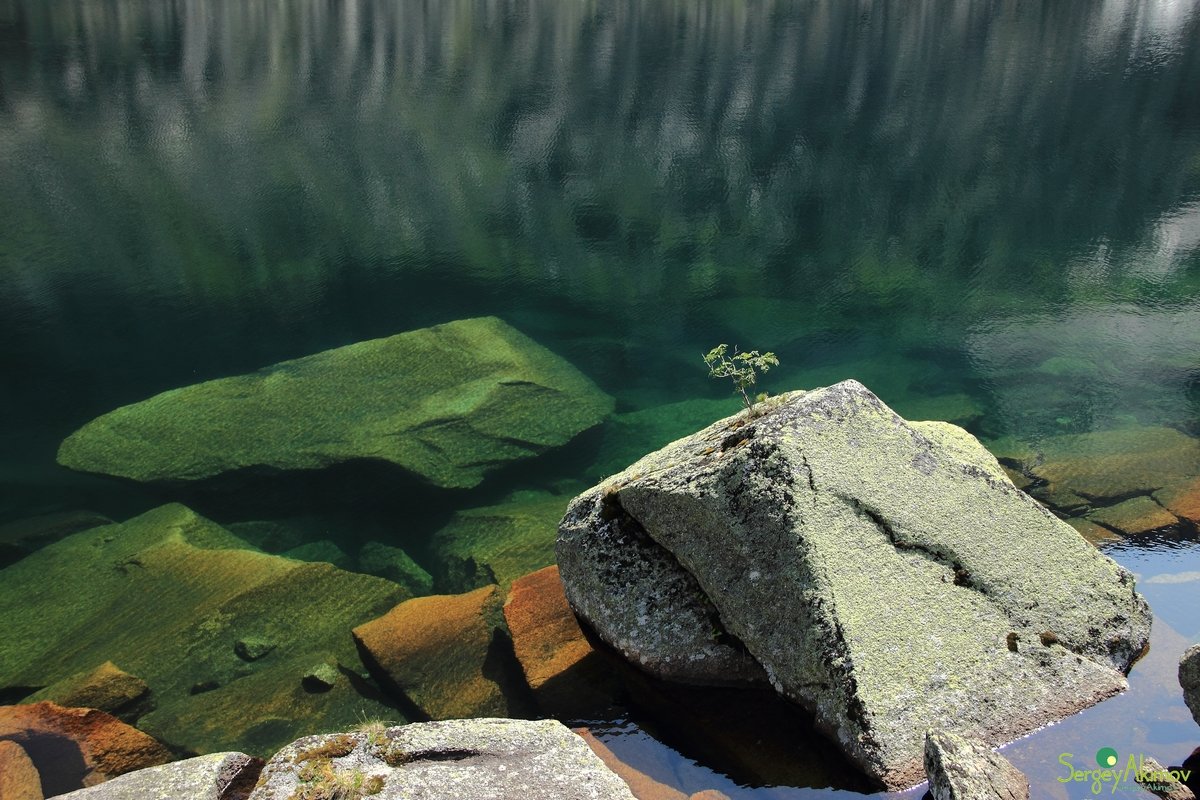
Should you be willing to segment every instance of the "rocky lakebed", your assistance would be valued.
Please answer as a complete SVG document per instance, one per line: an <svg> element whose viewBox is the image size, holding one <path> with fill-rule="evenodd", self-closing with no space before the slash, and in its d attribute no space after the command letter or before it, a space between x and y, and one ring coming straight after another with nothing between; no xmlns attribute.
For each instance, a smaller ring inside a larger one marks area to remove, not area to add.
<svg viewBox="0 0 1200 800"><path fill-rule="evenodd" d="M1175 427L1141 425L1028 440L978 439L959 426L961 402L896 412L856 379L784 392L741 412L731 401L699 399L625 412L578 369L499 318L479 317L396 334L161 393L92 419L60 443L58 463L155 498L141 513L115 520L84 507L8 522L0 534L0 800L178 798L317 800L452 798L721 800L720 787L684 791L620 753L604 727L636 715L684 750L771 785L898 793L928 780L934 798L1030 797L1029 781L995 750L1123 693L1143 657L1190 709L1191 740L1200 746L1200 648L1178 633L1151 649L1153 613L1133 574L1104 554L1105 548L1144 537L1195 538L1200 519L1200 441ZM407 499L393 513L418 535L395 536L378 527L345 531L347 507L392 492ZM1138 769L1144 787L1177 800L1194 795L1200 756ZM556 474L558 452L586 446L593 458L584 473ZM488 491L494 480L536 475L501 497Z"/></svg>

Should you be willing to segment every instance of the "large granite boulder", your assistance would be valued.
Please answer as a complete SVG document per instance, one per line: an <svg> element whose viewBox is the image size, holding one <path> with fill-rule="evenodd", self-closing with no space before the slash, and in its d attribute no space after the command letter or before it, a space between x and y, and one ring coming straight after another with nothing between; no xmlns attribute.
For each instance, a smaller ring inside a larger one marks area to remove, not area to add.
<svg viewBox="0 0 1200 800"><path fill-rule="evenodd" d="M967 432L944 422L906 423L859 383L849 380L826 389L786 394L764 404L758 417L731 417L649 455L574 500L560 527L557 555L568 600L595 632L632 662L663 678L692 681L747 677L748 669L721 670L739 655L764 669L775 689L813 711L818 723L864 771L889 788L907 787L921 781L924 730L951 718L959 731L993 747L1100 701L1127 686L1123 674L1147 645L1151 614L1128 572L1097 552L1081 536L1013 486L993 457Z"/></svg>
<svg viewBox="0 0 1200 800"><path fill-rule="evenodd" d="M459 321L353 344L264 368L256 373L213 380L163 393L102 415L68 437L59 448L58 461L69 468L155 482L196 481L240 470L313 470L360 459L388 461L440 487L472 487L490 470L561 444L604 419L614 402L572 366L494 316Z"/></svg>
<svg viewBox="0 0 1200 800"><path fill-rule="evenodd" d="M44 800L39 772L23 748L12 740L0 740L0 800Z"/></svg>
<svg viewBox="0 0 1200 800"><path fill-rule="evenodd" d="M604 765L583 740L555 720L527 721L486 718L413 724L370 731L306 737L281 750L266 765L250 800L282 800L373 796L379 800L635 800L627 785Z"/></svg>
<svg viewBox="0 0 1200 800"><path fill-rule="evenodd" d="M246 800L254 786L263 766L263 760L236 752L223 752L183 760L130 772L103 783L58 796L63 800Z"/></svg>
<svg viewBox="0 0 1200 800"><path fill-rule="evenodd" d="M0 571L0 689L10 696L57 684L68 689L73 677L111 660L142 680L154 695L155 709L139 717L138 727L181 750L204 753L230 749L266 755L313 727L334 728L353 724L358 714L396 718L396 711L372 697L349 633L351 627L373 618L410 595L404 588L379 578L346 572L327 564L301 562L253 551L223 528L180 505L166 505L125 522L75 533ZM311 690L304 678L319 663L339 678L327 691ZM55 690L59 698L79 695Z"/></svg>

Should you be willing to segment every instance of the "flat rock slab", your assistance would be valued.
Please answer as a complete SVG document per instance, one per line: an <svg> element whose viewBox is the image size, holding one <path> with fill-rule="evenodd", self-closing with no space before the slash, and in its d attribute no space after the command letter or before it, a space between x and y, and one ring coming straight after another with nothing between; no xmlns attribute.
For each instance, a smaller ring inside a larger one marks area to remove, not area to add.
<svg viewBox="0 0 1200 800"><path fill-rule="evenodd" d="M1024 456L1027 469L1053 486L1064 486L1088 498L1119 498L1137 494L1149 494L1171 484L1200 475L1200 441L1172 428L1160 427L1137 427L1133 428L1049 437Z"/></svg>
<svg viewBox="0 0 1200 800"><path fill-rule="evenodd" d="M412 724L373 732L306 737L281 750L268 763L250 800L291 800L298 797L372 796L381 800L635 800L627 785L604 765L582 739L555 720L527 721L488 718ZM359 794L335 794L328 787L359 786Z"/></svg>
<svg viewBox="0 0 1200 800"><path fill-rule="evenodd" d="M1141 495L1113 505L1095 509L1085 517L1089 520L1119 533L1129 535L1137 535L1178 525L1181 520L1150 497Z"/></svg>
<svg viewBox="0 0 1200 800"><path fill-rule="evenodd" d="M1030 787L1027 777L1006 759L980 743L946 731L928 731L925 745L925 768L933 800L1030 800Z"/></svg>
<svg viewBox="0 0 1200 800"><path fill-rule="evenodd" d="M1176 516L1187 520L1196 525L1200 525L1200 477L1181 481L1169 485L1154 493L1154 499Z"/></svg>
<svg viewBox="0 0 1200 800"><path fill-rule="evenodd" d="M143 680L122 670L109 660L95 668L69 677L31 695L25 699L25 703L49 700L64 706L91 708L103 711L129 722L152 707L149 687Z"/></svg>
<svg viewBox="0 0 1200 800"><path fill-rule="evenodd" d="M263 767L263 760L236 752L211 754L139 770L118 777L96 786L71 792L60 796L64 800L246 800L254 786Z"/></svg>
<svg viewBox="0 0 1200 800"><path fill-rule="evenodd" d="M906 423L857 381L847 381L825 389L787 394L764 403L761 416L728 418L646 457L574 500L559 529L558 560L569 603L601 637L639 667L676 681L721 677L703 670L718 644L759 664L779 692L805 706L864 772L891 789L923 781L924 730L952 718L960 731L994 747L1122 691L1125 672L1147 644L1151 616L1130 575L1011 483L993 457L964 430L943 422Z"/></svg>
<svg viewBox="0 0 1200 800"><path fill-rule="evenodd" d="M166 392L100 416L67 438L59 449L58 462L73 469L152 482L192 482L239 470L312 470L360 459L388 461L440 487L472 487L491 469L562 444L606 417L614 402L571 365L494 316L459 321L362 342L269 366L255 373L214 380Z"/></svg>

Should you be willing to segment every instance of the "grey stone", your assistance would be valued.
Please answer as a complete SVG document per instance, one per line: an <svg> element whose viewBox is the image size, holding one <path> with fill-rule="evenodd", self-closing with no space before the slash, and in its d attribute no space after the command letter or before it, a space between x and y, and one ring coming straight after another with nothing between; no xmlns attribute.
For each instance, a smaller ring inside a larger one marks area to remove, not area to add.
<svg viewBox="0 0 1200 800"><path fill-rule="evenodd" d="M1030 787L1027 778L1007 760L981 743L947 731L929 730L925 739L924 762L932 800L1030 800Z"/></svg>
<svg viewBox="0 0 1200 800"><path fill-rule="evenodd" d="M855 380L824 389L780 396L762 404L758 417L730 417L645 457L574 500L560 526L557 553L566 594L574 610L608 643L654 674L678 680L719 680L720 670L706 672L687 659L703 652L705 663L718 643L759 662L779 692L806 707L864 771L889 788L905 788L922 780L923 731L947 719L956 719L960 731L995 747L1119 692L1127 685L1123 675L1146 646L1152 614L1134 588L1133 577L1011 483L995 459L968 433L945 422L907 423Z"/></svg>
<svg viewBox="0 0 1200 800"><path fill-rule="evenodd" d="M1184 693L1184 699L1196 722L1200 725L1200 643L1190 647L1181 657L1178 674L1180 683Z"/></svg>
<svg viewBox="0 0 1200 800"><path fill-rule="evenodd" d="M555 720L528 721L486 718L412 724L379 730L306 737L284 748L268 762L249 800L286 800L320 788L357 787L357 792L383 800L623 800L634 800L627 785L604 765L580 737ZM327 791L328 796L344 796Z"/></svg>
<svg viewBox="0 0 1200 800"><path fill-rule="evenodd" d="M238 752L226 752L206 755L131 772L94 786L58 796L66 800L245 800L250 794L262 768L264 761Z"/></svg>

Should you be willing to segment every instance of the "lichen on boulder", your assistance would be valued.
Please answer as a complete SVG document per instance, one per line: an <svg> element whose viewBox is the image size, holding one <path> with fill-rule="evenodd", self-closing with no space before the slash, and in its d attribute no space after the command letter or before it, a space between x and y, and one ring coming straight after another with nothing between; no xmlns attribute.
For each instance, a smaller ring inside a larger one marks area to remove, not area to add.
<svg viewBox="0 0 1200 800"><path fill-rule="evenodd" d="M633 662L665 678L690 679L672 660L715 640L759 664L779 692L814 712L817 722L865 772L889 788L905 788L922 780L923 733L943 720L954 719L959 730L993 747L1096 703L1126 687L1124 674L1146 646L1151 616L1130 575L1013 485L992 456L971 435L945 422L907 423L855 380L771 399L751 419L740 413L651 454L575 499L559 528L558 559L568 600L598 635Z"/></svg>
<svg viewBox="0 0 1200 800"><path fill-rule="evenodd" d="M152 482L192 482L242 470L270 472L319 469L352 461L373 460L391 463L439 487L472 487L490 470L558 446L601 421L612 409L613 401L575 368L496 317L462 320L345 346L270 366L254 373L218 379L171 390L102 415L69 436L59 448L58 462L73 469Z"/></svg>

